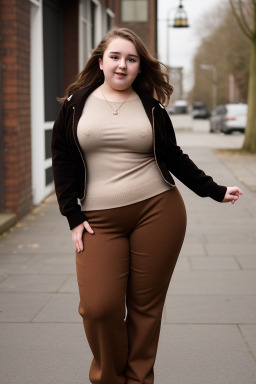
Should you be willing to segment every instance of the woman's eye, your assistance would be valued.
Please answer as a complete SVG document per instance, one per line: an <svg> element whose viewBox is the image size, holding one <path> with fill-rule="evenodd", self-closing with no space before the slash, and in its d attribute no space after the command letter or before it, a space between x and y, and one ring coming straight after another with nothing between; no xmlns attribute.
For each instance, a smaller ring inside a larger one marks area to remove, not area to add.
<svg viewBox="0 0 256 384"><path fill-rule="evenodd" d="M118 56L111 56L111 59L116 60L118 59Z"/></svg>
<svg viewBox="0 0 256 384"><path fill-rule="evenodd" d="M131 58L129 58L128 61L131 62L136 62L135 59Z"/></svg>

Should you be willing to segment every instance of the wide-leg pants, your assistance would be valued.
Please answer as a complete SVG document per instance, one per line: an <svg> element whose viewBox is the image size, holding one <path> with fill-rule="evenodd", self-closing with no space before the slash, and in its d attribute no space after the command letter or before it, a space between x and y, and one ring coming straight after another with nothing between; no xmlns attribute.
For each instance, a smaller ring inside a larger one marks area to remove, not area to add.
<svg viewBox="0 0 256 384"><path fill-rule="evenodd" d="M77 276L80 296L79 312L83 318L84 328L93 356L89 377L92 384L152 384L154 380L154 373L153 369L156 356L160 330L162 312L169 283L184 239L186 224L186 213L184 204L179 192L176 188L143 201L131 205L110 209L85 212L91 226L95 232L94 236L86 232L83 237L84 251L76 255Z"/></svg>

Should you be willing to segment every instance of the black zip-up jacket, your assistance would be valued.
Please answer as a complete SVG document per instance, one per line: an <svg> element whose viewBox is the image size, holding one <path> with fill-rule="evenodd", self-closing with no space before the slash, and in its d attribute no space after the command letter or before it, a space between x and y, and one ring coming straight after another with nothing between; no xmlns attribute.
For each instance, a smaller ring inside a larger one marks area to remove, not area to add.
<svg viewBox="0 0 256 384"><path fill-rule="evenodd" d="M52 150L53 170L56 193L61 213L67 217L71 230L88 218L81 211L81 207L78 202L78 199L83 200L86 195L86 164L77 137L77 126L86 100L92 91L97 88L100 84L79 90L66 99L61 108L54 125L51 146ZM207 175L195 165L176 143L176 139L172 123L167 112L162 104L152 97L135 89L143 104L144 108L152 126L153 134L153 144L155 160L159 170L164 180L175 189L175 183L171 173L189 188L201 197L210 197L215 200L221 202L226 192L226 187L216 184L211 177Z"/></svg>

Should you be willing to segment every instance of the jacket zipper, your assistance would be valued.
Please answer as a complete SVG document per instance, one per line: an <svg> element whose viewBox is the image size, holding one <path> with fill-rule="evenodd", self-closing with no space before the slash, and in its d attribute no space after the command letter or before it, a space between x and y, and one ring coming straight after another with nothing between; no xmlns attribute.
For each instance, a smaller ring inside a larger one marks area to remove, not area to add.
<svg viewBox="0 0 256 384"><path fill-rule="evenodd" d="M86 189L86 168L84 159L78 144L75 136L74 126L75 114L75 108L73 105L73 112L72 129L73 137L78 150L81 157L83 163L85 176L84 185L84 194L82 198L83 199L80 199L81 201L85 199Z"/></svg>
<svg viewBox="0 0 256 384"><path fill-rule="evenodd" d="M154 111L155 107L152 108L152 113L153 129L153 143L154 155L155 161L159 170L160 173L164 181L168 184L173 187L177 187L176 186L172 184L168 181L166 179L163 175L163 174L158 164L157 157L156 157L155 140L155 132L154 115Z"/></svg>

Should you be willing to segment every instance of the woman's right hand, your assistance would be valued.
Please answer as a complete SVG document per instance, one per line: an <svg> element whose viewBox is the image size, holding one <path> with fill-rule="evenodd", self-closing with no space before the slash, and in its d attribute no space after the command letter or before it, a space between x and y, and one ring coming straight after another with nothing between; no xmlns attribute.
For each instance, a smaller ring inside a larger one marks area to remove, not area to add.
<svg viewBox="0 0 256 384"><path fill-rule="evenodd" d="M82 238L84 230L91 234L94 234L94 232L91 227L88 221L84 221L84 222L72 229L72 239L74 243L76 251L79 252L83 251L83 243Z"/></svg>

